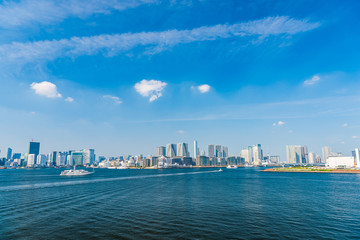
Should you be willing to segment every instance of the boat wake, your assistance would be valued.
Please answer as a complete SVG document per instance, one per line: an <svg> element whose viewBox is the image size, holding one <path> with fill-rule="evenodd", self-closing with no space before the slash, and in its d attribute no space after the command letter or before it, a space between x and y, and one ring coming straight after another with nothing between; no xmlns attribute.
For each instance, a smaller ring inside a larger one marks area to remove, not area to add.
<svg viewBox="0 0 360 240"><path fill-rule="evenodd" d="M69 181L62 182L46 183L30 184L0 187L0 191L10 191L29 190L41 188L59 187L63 186L67 186L85 184L104 182L119 181L123 180L136 179L152 178L163 177L171 176L190 175L199 174L214 173L219 171L215 170L213 171L189 172L181 173L162 174L148 175L135 176L121 177L112 178L92 179L87 180Z"/></svg>

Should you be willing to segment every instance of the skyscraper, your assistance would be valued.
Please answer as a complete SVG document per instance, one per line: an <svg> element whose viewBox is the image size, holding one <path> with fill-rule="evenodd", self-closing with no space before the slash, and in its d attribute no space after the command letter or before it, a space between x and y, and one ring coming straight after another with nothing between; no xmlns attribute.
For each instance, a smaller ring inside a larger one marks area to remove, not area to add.
<svg viewBox="0 0 360 240"><path fill-rule="evenodd" d="M10 160L12 157L12 149L10 148L8 148L7 153L7 160Z"/></svg>
<svg viewBox="0 0 360 240"><path fill-rule="evenodd" d="M259 163L263 160L263 154L261 146L261 144L255 144L257 145L253 145L252 149L253 153L253 161Z"/></svg>
<svg viewBox="0 0 360 240"><path fill-rule="evenodd" d="M215 156L218 157L222 157L222 154L221 145L216 145L215 148Z"/></svg>
<svg viewBox="0 0 360 240"><path fill-rule="evenodd" d="M166 147L166 156L169 157L173 157L177 155L177 153L176 144L167 144Z"/></svg>
<svg viewBox="0 0 360 240"><path fill-rule="evenodd" d="M286 146L287 158L287 162L293 164L299 164L306 163L307 153L307 148L305 145L304 147L299 145L288 145ZM306 151L306 156L305 154Z"/></svg>
<svg viewBox="0 0 360 240"><path fill-rule="evenodd" d="M309 164L313 164L316 163L316 154L313 152L309 152L308 157L308 162Z"/></svg>
<svg viewBox="0 0 360 240"><path fill-rule="evenodd" d="M323 146L325 147L322 147L322 155L323 157L322 162L326 162L327 158L331 155L331 147L327 146Z"/></svg>
<svg viewBox="0 0 360 240"><path fill-rule="evenodd" d="M194 158L198 158L197 157L199 154L198 149L197 142L198 141L194 140Z"/></svg>
<svg viewBox="0 0 360 240"><path fill-rule="evenodd" d="M189 155L188 148L188 144L186 143L178 143L177 146L177 154L176 156L188 157Z"/></svg>
<svg viewBox="0 0 360 240"><path fill-rule="evenodd" d="M245 159L244 160L244 163L249 164L253 164L253 150L251 146L247 146L242 149L240 154L241 158Z"/></svg>
<svg viewBox="0 0 360 240"><path fill-rule="evenodd" d="M156 147L156 156L165 156L166 154L166 148L163 146L158 146L160 147Z"/></svg>
<svg viewBox="0 0 360 240"><path fill-rule="evenodd" d="M83 154L83 165L90 165L94 163L95 161L95 156L94 149L84 149L82 150Z"/></svg>
<svg viewBox="0 0 360 240"><path fill-rule="evenodd" d="M223 146L222 155L224 158L229 156L228 153L228 147Z"/></svg>
<svg viewBox="0 0 360 240"><path fill-rule="evenodd" d="M73 164L74 166L83 165L83 152L81 151L73 151L71 154L71 158L73 162Z"/></svg>
<svg viewBox="0 0 360 240"><path fill-rule="evenodd" d="M208 156L210 157L214 157L214 145L208 145Z"/></svg>
<svg viewBox="0 0 360 240"><path fill-rule="evenodd" d="M28 154L31 155L29 154L33 154L35 155L34 159L37 159L37 157L40 151L40 142L35 142L31 141L29 144L29 150Z"/></svg>

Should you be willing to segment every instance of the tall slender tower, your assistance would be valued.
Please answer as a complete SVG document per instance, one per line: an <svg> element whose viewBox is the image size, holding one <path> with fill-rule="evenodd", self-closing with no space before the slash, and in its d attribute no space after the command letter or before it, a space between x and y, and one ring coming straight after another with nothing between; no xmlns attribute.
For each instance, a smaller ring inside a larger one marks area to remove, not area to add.
<svg viewBox="0 0 360 240"><path fill-rule="evenodd" d="M197 140L194 140L194 158L197 158L198 154L199 155L198 151Z"/></svg>

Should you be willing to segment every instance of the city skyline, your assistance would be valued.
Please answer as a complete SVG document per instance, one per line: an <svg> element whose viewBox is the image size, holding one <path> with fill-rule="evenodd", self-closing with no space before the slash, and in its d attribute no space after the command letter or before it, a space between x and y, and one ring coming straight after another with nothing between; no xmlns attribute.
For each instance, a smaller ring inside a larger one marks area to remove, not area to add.
<svg viewBox="0 0 360 240"><path fill-rule="evenodd" d="M333 0L315 1L266 1L259 3L244 1L175 1L139 0L128 2L116 1L112 4L96 1L88 1L85 8L79 1L67 1L74 8L67 8L65 3L49 0L47 4L40 0L35 0L33 5L23 1L0 3L0 115L0 148L3 156L9 146L16 152L25 152L29 138L44 143L43 150L48 153L54 149L96 149L99 155L112 156L119 154L154 154L154 150L160 143L177 142L190 143L188 151L193 152L192 142L196 139L200 149L208 153L207 142L229 147L229 155L238 155L244 146L262 143L264 154L271 153L286 158L286 145L307 145L310 151L321 155L323 146L331 146L334 151L347 153L360 146L359 117L360 72L358 63L360 33L353 23L359 22L358 1L341 2Z"/></svg>

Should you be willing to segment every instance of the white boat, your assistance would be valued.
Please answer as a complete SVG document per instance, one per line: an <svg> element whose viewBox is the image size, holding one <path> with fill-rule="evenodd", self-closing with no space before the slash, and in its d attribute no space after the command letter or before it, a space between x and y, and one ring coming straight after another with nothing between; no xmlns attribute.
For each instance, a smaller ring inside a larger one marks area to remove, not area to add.
<svg viewBox="0 0 360 240"><path fill-rule="evenodd" d="M236 165L228 165L227 168L230 169L235 169L239 167Z"/></svg>
<svg viewBox="0 0 360 240"><path fill-rule="evenodd" d="M60 173L60 176L82 176L94 174L94 170L93 172L91 172L84 170L80 169L82 170L76 170L74 165L74 169L66 170L65 170Z"/></svg>
<svg viewBox="0 0 360 240"><path fill-rule="evenodd" d="M221 168L217 171L222 172L223 170Z"/></svg>

